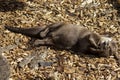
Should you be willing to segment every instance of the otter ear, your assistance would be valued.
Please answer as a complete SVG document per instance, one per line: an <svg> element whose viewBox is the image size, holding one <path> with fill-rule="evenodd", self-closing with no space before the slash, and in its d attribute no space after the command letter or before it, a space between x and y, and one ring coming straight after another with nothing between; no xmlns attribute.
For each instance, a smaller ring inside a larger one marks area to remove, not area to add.
<svg viewBox="0 0 120 80"><path fill-rule="evenodd" d="M93 33L89 35L89 40L91 45L97 48L98 46L99 40L100 42L101 36L100 35L96 33Z"/></svg>

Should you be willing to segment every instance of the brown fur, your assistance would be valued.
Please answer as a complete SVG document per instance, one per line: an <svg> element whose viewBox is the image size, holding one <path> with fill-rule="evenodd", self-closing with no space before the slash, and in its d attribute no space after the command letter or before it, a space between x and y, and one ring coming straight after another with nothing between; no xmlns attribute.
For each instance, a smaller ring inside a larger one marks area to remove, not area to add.
<svg viewBox="0 0 120 80"><path fill-rule="evenodd" d="M25 29L9 27L7 26L8 27L4 27L9 30L17 33L21 33L28 36L36 38L39 38L36 40L35 41L33 45L36 46L52 46L62 49L72 49L72 50L74 49L80 52L88 53L92 53L103 56L107 56L107 57L111 55L116 54L116 51L113 49L117 49L116 45L114 41L107 40L107 39L106 37L103 41L103 37L100 35L96 33L94 33L90 31L86 28L82 26L73 24L69 24L61 23L61 22L59 23L51 24L43 28L42 27L38 28L35 28L31 30L32 29ZM19 30L16 30L17 29ZM34 33L36 34L33 34ZM107 44L109 45L106 45Z"/></svg>

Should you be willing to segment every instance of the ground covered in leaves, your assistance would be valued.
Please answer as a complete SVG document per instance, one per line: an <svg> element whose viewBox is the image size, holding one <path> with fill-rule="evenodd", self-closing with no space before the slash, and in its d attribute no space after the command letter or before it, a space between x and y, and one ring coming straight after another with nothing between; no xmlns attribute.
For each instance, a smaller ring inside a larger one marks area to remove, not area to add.
<svg viewBox="0 0 120 80"><path fill-rule="evenodd" d="M117 65L116 61L113 56L110 56L110 58L106 58L102 57L99 58L92 55L86 55L82 53L79 55L75 53L70 51L60 50L56 50L52 49L49 47L39 47L29 50L27 50L29 38L25 36L18 34L12 33L4 29L3 25L7 25L19 27L30 27L41 26L43 25L61 21L62 22L78 24L79 25L80 24L86 27L91 30L91 31L96 32L102 35L106 35L113 38L113 39L117 41L118 47L120 47L120 25L119 4L115 1L117 0L0 0L0 47L2 53L7 59L10 65L11 71L11 73L10 80L119 80L120 78L120 66ZM120 49L118 51L120 54Z"/></svg>

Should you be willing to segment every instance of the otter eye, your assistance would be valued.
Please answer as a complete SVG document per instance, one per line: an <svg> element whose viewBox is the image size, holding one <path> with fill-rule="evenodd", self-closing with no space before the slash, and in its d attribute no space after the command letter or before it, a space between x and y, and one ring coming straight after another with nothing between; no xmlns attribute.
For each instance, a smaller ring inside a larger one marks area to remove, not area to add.
<svg viewBox="0 0 120 80"><path fill-rule="evenodd" d="M103 45L107 45L106 40L104 43L103 41Z"/></svg>
<svg viewBox="0 0 120 80"><path fill-rule="evenodd" d="M105 49L106 48L107 42L103 42L102 47L103 45L103 49Z"/></svg>

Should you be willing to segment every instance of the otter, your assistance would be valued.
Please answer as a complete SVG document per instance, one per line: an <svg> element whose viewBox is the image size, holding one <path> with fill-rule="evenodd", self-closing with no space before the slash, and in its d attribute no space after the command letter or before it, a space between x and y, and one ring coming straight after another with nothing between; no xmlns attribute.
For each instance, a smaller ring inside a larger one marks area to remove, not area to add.
<svg viewBox="0 0 120 80"><path fill-rule="evenodd" d="M33 43L34 46L52 46L57 48L69 50L73 50L78 51L84 53L92 53L98 55L107 57L113 55L116 57L114 58L120 59L118 56L119 56L117 52L117 46L115 42L111 38L102 36L97 33L95 33L80 25L73 24L69 24L61 22L57 23L55 23L48 25L45 27L26 28L20 28L8 26L5 26L5 28L13 32L22 34L28 36L32 38L36 38L34 42ZM120 63L120 60L119 61Z"/></svg>

